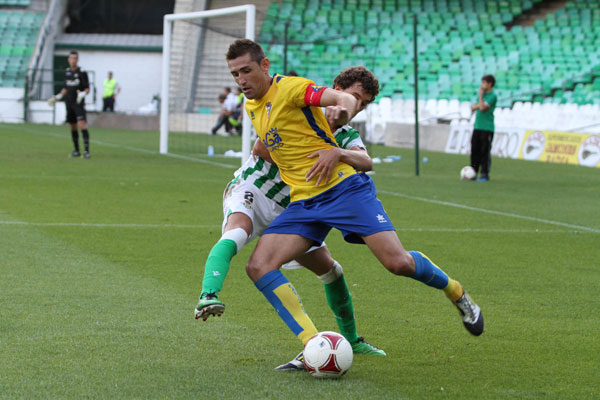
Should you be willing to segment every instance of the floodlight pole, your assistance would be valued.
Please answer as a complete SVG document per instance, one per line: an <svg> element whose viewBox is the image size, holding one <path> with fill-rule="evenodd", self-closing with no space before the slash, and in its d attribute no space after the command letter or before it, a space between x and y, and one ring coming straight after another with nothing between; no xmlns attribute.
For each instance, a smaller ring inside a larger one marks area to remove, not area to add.
<svg viewBox="0 0 600 400"><path fill-rule="evenodd" d="M417 31L417 15L413 13L413 34L414 68L414 97L415 105L414 103L415 115L415 172L416 176L419 176L419 132L418 109L418 66Z"/></svg>

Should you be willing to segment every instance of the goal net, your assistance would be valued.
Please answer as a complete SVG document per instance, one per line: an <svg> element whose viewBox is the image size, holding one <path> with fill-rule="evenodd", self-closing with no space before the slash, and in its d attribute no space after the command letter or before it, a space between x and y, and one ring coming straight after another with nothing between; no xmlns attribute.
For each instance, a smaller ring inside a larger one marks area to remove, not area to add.
<svg viewBox="0 0 600 400"><path fill-rule="evenodd" d="M228 69L225 59L225 55L230 44L236 39L245 38L254 40L256 12L254 4L195 12L164 15L162 81L160 119L160 154L175 154L193 157L206 157L237 156L244 160L250 155L251 124L242 106L240 121L230 119L229 124L224 124L213 135L212 130L216 126L222 106L218 97L229 87L234 94L236 85ZM231 132L226 131L226 127L234 126Z"/></svg>

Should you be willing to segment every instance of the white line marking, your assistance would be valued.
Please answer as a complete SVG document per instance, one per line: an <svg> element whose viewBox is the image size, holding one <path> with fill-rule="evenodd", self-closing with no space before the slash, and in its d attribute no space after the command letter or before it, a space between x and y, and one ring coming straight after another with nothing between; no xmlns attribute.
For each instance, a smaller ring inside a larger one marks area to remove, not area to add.
<svg viewBox="0 0 600 400"><path fill-rule="evenodd" d="M113 228L166 228L189 229L195 229L220 228L222 225L193 225L171 224L133 224L89 223L78 223L56 222L50 222L46 223L40 222L14 221L0 221L0 225L34 226L59 227L98 227L102 228L106 227Z"/></svg>
<svg viewBox="0 0 600 400"><path fill-rule="evenodd" d="M463 209L508 217L516 218L553 225L566 227L577 230L581 230L596 233L600 233L600 229L577 225L556 221L510 213L474 207L443 201L430 199L393 192L382 190L378 190L378 193L415 200L441 205Z"/></svg>
<svg viewBox="0 0 600 400"><path fill-rule="evenodd" d="M173 224L139 224L93 223L41 222L13 221L0 221L0 225L11 226L30 226L53 227L93 227L106 228L150 228L195 229L213 229L220 228L220 225L195 225ZM523 229L502 229L456 228L401 228L396 231L409 232L435 232L458 233L582 233L578 231L566 230Z"/></svg>
<svg viewBox="0 0 600 400"><path fill-rule="evenodd" d="M399 197L447 206L496 215L521 219L564 227L596 233L600 233L600 229L566 223L539 218L504 212L474 207L448 202L407 195L399 193L382 190L378 190L379 193L387 194L393 196ZM94 140L94 142L105 146L125 149L138 152L155 155L160 155L159 152L130 146L126 146ZM203 163L228 168L237 168L229 164L220 163L186 156L171 154L167 154L167 156L184 160ZM32 133L55 137L64 139L64 136L47 132L32 131L21 126L19 129Z"/></svg>
<svg viewBox="0 0 600 400"><path fill-rule="evenodd" d="M239 168L238 166L219 162L195 158L191 157L169 153L164 155L170 157L183 160L202 163L230 169L235 169ZM94 139L91 143L108 147L119 148L141 153L153 155L163 155L156 151L141 148L105 142ZM47 132L45 132L28 129L22 126L17 128L26 132L58 138L62 139L66 136Z"/></svg>

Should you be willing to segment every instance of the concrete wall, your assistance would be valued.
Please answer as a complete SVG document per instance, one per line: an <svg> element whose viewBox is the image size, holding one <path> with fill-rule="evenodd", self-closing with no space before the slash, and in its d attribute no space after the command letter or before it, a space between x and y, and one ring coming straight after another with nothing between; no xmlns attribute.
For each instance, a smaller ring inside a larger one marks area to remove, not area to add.
<svg viewBox="0 0 600 400"><path fill-rule="evenodd" d="M98 51L94 50L79 50L79 65L85 70L95 72L94 82L97 90L95 104L90 104L94 100L90 95L86 99L86 108L90 110L102 110L103 81L107 76L108 71L112 71L114 77L121 87L121 92L117 97L115 111L122 112L135 112L141 107L151 103L153 95L160 94L161 85L162 53L158 52ZM60 55L68 55L68 49L55 52Z"/></svg>
<svg viewBox="0 0 600 400"><path fill-rule="evenodd" d="M115 113L101 113L94 112L92 113L88 113L88 124L92 127L111 129L136 130L159 131L159 116L135 115L131 115Z"/></svg>
<svg viewBox="0 0 600 400"><path fill-rule="evenodd" d="M419 126L419 146L421 149L444 152L450 131L450 125L445 125L437 124L435 125L423 125ZM385 145L391 147L414 148L415 142L415 128L414 124L408 124L389 122L385 124Z"/></svg>
<svg viewBox="0 0 600 400"><path fill-rule="evenodd" d="M23 103L24 89L20 88L0 88L0 122L23 122L24 110Z"/></svg>

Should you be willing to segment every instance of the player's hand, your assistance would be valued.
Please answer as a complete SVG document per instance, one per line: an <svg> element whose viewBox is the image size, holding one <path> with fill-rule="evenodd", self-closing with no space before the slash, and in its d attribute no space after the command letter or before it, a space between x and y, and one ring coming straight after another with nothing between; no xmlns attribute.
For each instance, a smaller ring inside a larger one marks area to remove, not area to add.
<svg viewBox="0 0 600 400"><path fill-rule="evenodd" d="M350 114L348 110L341 106L328 106L325 110L325 116L332 131L334 131L349 122L350 118Z"/></svg>
<svg viewBox="0 0 600 400"><path fill-rule="evenodd" d="M319 150L310 154L307 158L313 158L318 157L318 159L306 174L306 183L316 176L318 176L318 178L315 186L319 186L321 183L328 184L335 167L338 163L341 157L341 150L337 147L332 147L331 149L325 150Z"/></svg>
<svg viewBox="0 0 600 400"><path fill-rule="evenodd" d="M48 105L52 107L54 106L57 101L56 97L54 96L53 96L47 100Z"/></svg>
<svg viewBox="0 0 600 400"><path fill-rule="evenodd" d="M77 94L77 103L82 104L84 100L87 93L84 91L78 91Z"/></svg>

